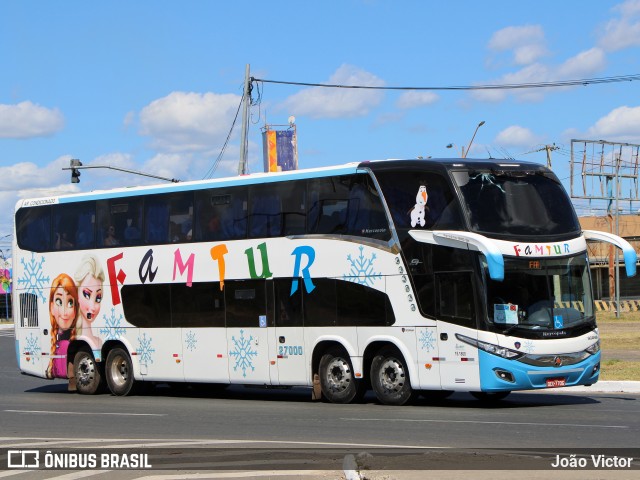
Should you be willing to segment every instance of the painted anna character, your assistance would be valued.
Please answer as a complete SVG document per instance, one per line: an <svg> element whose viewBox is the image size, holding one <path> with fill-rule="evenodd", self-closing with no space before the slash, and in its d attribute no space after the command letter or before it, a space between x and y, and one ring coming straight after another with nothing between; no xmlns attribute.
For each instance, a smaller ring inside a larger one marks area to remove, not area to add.
<svg viewBox="0 0 640 480"><path fill-rule="evenodd" d="M67 378L67 352L70 342L74 340L76 335L77 310L78 304L78 291L73 279L66 274L62 273L55 278L50 291L49 302L51 326L51 355L46 374L47 378Z"/></svg>
<svg viewBox="0 0 640 480"><path fill-rule="evenodd" d="M94 344L92 349L99 349L102 344L101 339L95 335L92 329L92 325L99 314L103 295L103 283L105 279L104 271L95 257L91 255L87 255L83 259L74 276L76 282L78 287L78 304L79 308L78 317L78 336L82 335Z"/></svg>

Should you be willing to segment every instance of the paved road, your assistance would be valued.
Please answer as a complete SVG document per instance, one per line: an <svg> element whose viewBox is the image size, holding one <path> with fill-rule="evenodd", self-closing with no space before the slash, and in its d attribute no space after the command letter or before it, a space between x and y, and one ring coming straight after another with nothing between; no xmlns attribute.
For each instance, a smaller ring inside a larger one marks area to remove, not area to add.
<svg viewBox="0 0 640 480"><path fill-rule="evenodd" d="M187 479L199 472L200 478L267 477L358 478L359 465L368 464L367 478L421 478L422 469L443 469L436 478L454 478L460 468L474 469L474 479L488 468L547 469L555 454L628 454L640 461L640 395L624 393L569 393L561 389L554 393L517 393L495 406L482 405L467 394L455 394L447 402L431 403L420 398L413 406L389 407L377 404L370 395L359 405L335 405L311 402L308 389L274 390L231 388L222 393L159 387L147 394L122 398L109 395L85 396L67 393L65 383L23 376L17 371L12 337L0 336L0 454L12 449L63 448L62 452L77 452L82 447L98 453L125 446L129 452L152 452L154 465L173 469L154 472L154 478L169 478L176 470L192 472ZM103 478L148 478L151 472L140 471L112 472ZM22 472L14 478L51 478L52 472ZM625 479L625 469L609 469L606 473ZM589 478L590 472L566 471L577 478ZM229 471L221 472L211 468L212 458ZM492 478L502 478L513 471L493 472ZM101 472L94 470L83 473L94 477Z"/></svg>

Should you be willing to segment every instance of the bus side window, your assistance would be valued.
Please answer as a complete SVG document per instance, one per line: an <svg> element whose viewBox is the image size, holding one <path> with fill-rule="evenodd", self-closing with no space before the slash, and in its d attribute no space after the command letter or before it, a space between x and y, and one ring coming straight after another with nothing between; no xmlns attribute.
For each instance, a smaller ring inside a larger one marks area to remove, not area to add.
<svg viewBox="0 0 640 480"><path fill-rule="evenodd" d="M51 206L41 206L43 207L23 208L19 209L16 215L16 222L17 242L19 247L23 249L38 252L44 252L51 249Z"/></svg>
<svg viewBox="0 0 640 480"><path fill-rule="evenodd" d="M446 321L471 328L476 328L475 315L475 308L473 282L471 272L442 272L435 275L436 280L438 317Z"/></svg>
<svg viewBox="0 0 640 480"><path fill-rule="evenodd" d="M273 279L275 293L275 327L303 327L302 292L300 288L293 294L290 293L293 279L289 278ZM302 285L302 279L298 279L298 284Z"/></svg>

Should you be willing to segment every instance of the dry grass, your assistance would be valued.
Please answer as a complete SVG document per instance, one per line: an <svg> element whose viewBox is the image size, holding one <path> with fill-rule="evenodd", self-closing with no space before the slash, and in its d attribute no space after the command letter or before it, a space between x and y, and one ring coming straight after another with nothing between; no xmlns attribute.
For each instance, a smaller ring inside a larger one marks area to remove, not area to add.
<svg viewBox="0 0 640 480"><path fill-rule="evenodd" d="M640 381L640 312L622 312L620 318L616 318L615 313L609 312L598 312L597 319L601 337L602 359L600 380L627 380Z"/></svg>

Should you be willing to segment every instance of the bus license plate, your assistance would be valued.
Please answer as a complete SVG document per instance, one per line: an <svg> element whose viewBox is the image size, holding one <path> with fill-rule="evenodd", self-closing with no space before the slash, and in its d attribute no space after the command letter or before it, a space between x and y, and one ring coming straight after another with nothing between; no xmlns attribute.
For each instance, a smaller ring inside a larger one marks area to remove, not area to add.
<svg viewBox="0 0 640 480"><path fill-rule="evenodd" d="M548 378L550 379L546 379L546 384L547 388L553 388L562 387L566 386L566 378Z"/></svg>

